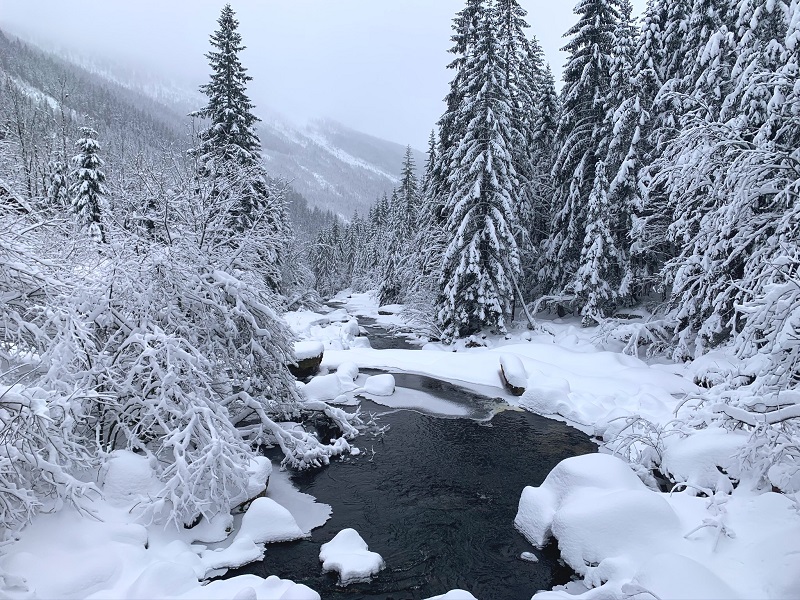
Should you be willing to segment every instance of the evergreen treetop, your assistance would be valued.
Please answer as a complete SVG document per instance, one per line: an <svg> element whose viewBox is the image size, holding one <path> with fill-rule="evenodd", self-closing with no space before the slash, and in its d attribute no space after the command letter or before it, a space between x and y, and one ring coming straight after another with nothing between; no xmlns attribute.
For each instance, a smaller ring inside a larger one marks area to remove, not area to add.
<svg viewBox="0 0 800 600"><path fill-rule="evenodd" d="M200 90L208 97L207 105L191 115L210 120L209 126L198 134L200 145L193 152L204 159L219 158L232 161L246 168L259 163L261 146L254 126L259 120L253 113L254 106L246 94L246 84L252 80L240 60L239 53L245 49L238 29L239 23L231 6L226 3L218 20L219 29L211 35L210 40L213 49L206 54L212 70L210 82L201 86Z"/></svg>

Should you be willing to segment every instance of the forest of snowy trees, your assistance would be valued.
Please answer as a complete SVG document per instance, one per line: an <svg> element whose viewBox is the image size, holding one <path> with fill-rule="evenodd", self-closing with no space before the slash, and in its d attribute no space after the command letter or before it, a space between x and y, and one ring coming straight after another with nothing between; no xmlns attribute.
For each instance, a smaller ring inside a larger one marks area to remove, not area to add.
<svg viewBox="0 0 800 600"><path fill-rule="evenodd" d="M523 308L581 315L583 326L599 326L602 335L622 340L630 353L664 354L678 361L692 360L718 347L730 348L749 365L747 372L726 373L726 383L701 401L699 427L720 419L731 427L752 426L767 441L758 456L796 464L799 405L794 391L800 374L800 267L797 195L800 190L800 85L800 3L796 0L649 0L644 17L634 21L629 0L581 0L575 8L578 22L566 33L568 58L559 95L536 38L527 35L526 13L516 0L468 0L453 22L452 81L445 111L431 136L428 161L418 181L409 159L403 164L401 185L388 197L381 198L368 216L322 230L314 250L318 290L325 296L345 287L380 290L381 303L403 303L432 336L448 341L489 329L502 334ZM630 307L646 308L646 322L625 323Z"/></svg>
<svg viewBox="0 0 800 600"><path fill-rule="evenodd" d="M602 324L619 309L647 302L662 316L637 334L637 344L649 339L659 351L669 344L676 359L688 359L739 336L751 337L744 307L765 297L767 286L792 278L793 117L797 3L761 0L650 1L640 25L633 21L628 0L582 0L575 9L579 21L566 34L569 58L560 95L536 39L526 36L526 13L515 0L473 0L457 15L453 24L453 77L446 110L430 140L429 157L419 182L409 159L402 167L402 182L389 198L381 198L366 219L336 224L319 234L318 289L325 295L346 287L381 288L381 300L428 307L428 321L445 340L472 334L487 326L503 332L520 302L581 314L585 326Z"/></svg>
<svg viewBox="0 0 800 600"><path fill-rule="evenodd" d="M732 348L748 366L698 400L691 425L748 428L760 437L748 461L762 471L780 462L797 470L800 402L795 390L800 373L800 256L796 194L800 191L800 0L650 0L642 20L634 21L629 0L580 0L565 48L569 56L560 93L518 0L469 0L453 21L451 83L444 112L431 134L427 162L418 166L409 147L396 189L378 199L368 214L333 220L308 246L292 225L291 188L265 171L235 13L226 6L211 41L209 82L201 88L208 103L186 119L190 142L148 107L133 112L113 103L109 117L69 101L87 88L41 73L49 97L32 96L15 75L22 45L4 55L0 102L0 522L18 528L36 509L93 492L76 473L119 448L151 456L164 486L151 518L186 524L242 502L250 463L262 444L280 445L292 467L318 466L344 451L361 422L353 415L303 397L286 367L293 361L291 334L280 314L290 307L346 289L377 290L381 304L404 304L414 323L445 343L487 330L504 334L518 317L546 310L580 317L583 325L624 343L627 350L689 361L719 347ZM319 410L340 429L341 438L328 443L283 425ZM629 323L621 313L636 307L649 318Z"/></svg>

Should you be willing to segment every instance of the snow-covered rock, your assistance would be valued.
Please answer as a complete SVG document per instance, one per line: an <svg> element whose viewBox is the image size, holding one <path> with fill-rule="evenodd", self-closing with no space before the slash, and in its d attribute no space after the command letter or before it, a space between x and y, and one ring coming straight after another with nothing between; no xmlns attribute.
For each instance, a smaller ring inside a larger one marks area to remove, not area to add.
<svg viewBox="0 0 800 600"><path fill-rule="evenodd" d="M533 544L538 547L543 547L552 534L552 527L558 512L569 498L573 490L586 488L590 488L601 492L615 490L629 490L633 491L645 489L643 484L626 463L618 458L603 454L592 454L564 460L555 467L539 487L528 486L523 490L514 524L517 529Z"/></svg>
<svg viewBox="0 0 800 600"><path fill-rule="evenodd" d="M324 351L324 345L318 341L296 341L294 345L295 358L300 361L317 357L321 357Z"/></svg>
<svg viewBox="0 0 800 600"><path fill-rule="evenodd" d="M357 337L351 342L350 347L353 348L371 348L371 344L368 337L362 337Z"/></svg>
<svg viewBox="0 0 800 600"><path fill-rule="evenodd" d="M351 383L355 381L359 373L359 369L356 363L351 361L343 363L339 365L336 372L339 377L344 381Z"/></svg>
<svg viewBox="0 0 800 600"><path fill-rule="evenodd" d="M569 382L564 378L548 374L541 370L535 369L530 372L525 387L525 391L521 397L520 402L521 406L533 412L544 415L555 414L568 410L571 404L569 395L571 391Z"/></svg>
<svg viewBox="0 0 800 600"><path fill-rule="evenodd" d="M352 583L369 581L376 574L386 566L383 559L379 554L369 551L366 543L355 530L347 528L341 531L329 542L322 545L319 556L324 572L332 571L339 572L339 585L346 586Z"/></svg>
<svg viewBox="0 0 800 600"><path fill-rule="evenodd" d="M661 467L674 481L688 483L687 493L694 494L703 489L730 492L732 488L730 480L718 469L722 469L733 477L738 478L738 462L734 456L748 441L749 435L745 433L733 432L717 428L694 431L690 436L671 436L665 442Z"/></svg>
<svg viewBox="0 0 800 600"><path fill-rule="evenodd" d="M290 512L272 499L262 497L254 500L242 518L239 535L247 535L257 544L283 542L296 540L301 538L305 535L298 525Z"/></svg>
<svg viewBox="0 0 800 600"><path fill-rule="evenodd" d="M434 597L429 598L426 600L477 600L472 594L464 590L456 589L458 590L452 590L443 595L439 595Z"/></svg>
<svg viewBox="0 0 800 600"><path fill-rule="evenodd" d="M378 315L385 316L394 315L400 313L404 309L404 305L398 304L392 304L388 305L383 305L378 308Z"/></svg>
<svg viewBox="0 0 800 600"><path fill-rule="evenodd" d="M390 374L382 374L373 376L367 378L363 388L365 393L377 396L389 396L393 394L395 390L395 378Z"/></svg>
<svg viewBox="0 0 800 600"><path fill-rule="evenodd" d="M250 460L248 471L248 480L247 487L245 491L245 497L240 500L246 502L255 498L264 493L268 485L273 469L271 461L267 457L261 456L256 456Z"/></svg>
<svg viewBox="0 0 800 600"><path fill-rule="evenodd" d="M500 354L500 372L506 387L516 396L522 396L526 390L527 382L527 374L524 366L518 356L511 354Z"/></svg>
<svg viewBox="0 0 800 600"><path fill-rule="evenodd" d="M341 379L337 373L318 376L312 379L302 388L303 392L308 400L325 402L334 400L345 392Z"/></svg>
<svg viewBox="0 0 800 600"><path fill-rule="evenodd" d="M294 350L296 365L290 365L289 369L295 377L302 378L312 375L318 372L324 353L324 345L318 341L299 341L294 343Z"/></svg>

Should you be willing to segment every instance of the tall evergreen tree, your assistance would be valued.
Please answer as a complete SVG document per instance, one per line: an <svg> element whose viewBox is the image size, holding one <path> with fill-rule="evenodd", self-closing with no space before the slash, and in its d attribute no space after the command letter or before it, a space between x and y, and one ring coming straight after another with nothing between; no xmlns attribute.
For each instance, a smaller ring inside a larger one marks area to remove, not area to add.
<svg viewBox="0 0 800 600"><path fill-rule="evenodd" d="M663 84L662 77L665 70L663 47L665 21L668 14L663 0L649 0L631 68L632 77L629 94L615 111L613 133L609 147L609 155L617 155L609 162L615 164L624 151L624 157L613 175L610 185L610 203L614 206L626 207L630 219L626 227L629 235L628 245L620 245L620 250L627 248L628 257L620 286L620 295L636 298L658 287L657 275L666 258L663 243L665 239L668 219L666 213L650 202L648 193L652 175L650 169L655 158L656 140L655 105L657 96ZM617 72L622 72L623 66L619 65ZM653 199L659 196L654 192Z"/></svg>
<svg viewBox="0 0 800 600"><path fill-rule="evenodd" d="M283 202L268 184L261 166L261 144L254 127L259 120L253 113L254 106L247 95L246 86L251 79L238 56L245 49L238 28L239 24L230 5L226 3L217 22L219 27L209 38L213 49L206 54L212 71L209 83L199 88L209 98L206 106L191 115L207 120L208 126L197 133L199 145L191 151L197 157L199 174L215 182L215 195L225 195L231 188L237 188L235 201L230 202L231 226L240 231L246 231L258 221L260 226L271 228L283 244L287 234Z"/></svg>
<svg viewBox="0 0 800 600"><path fill-rule="evenodd" d="M612 52L611 85L606 102L609 136L605 161L605 172L613 174L608 188L609 204L613 209L610 225L616 249L616 259L619 264L620 282L614 293L624 299L633 293L634 272L629 251L631 234L634 227L637 212L641 207L638 182L638 172L642 166L635 148L631 148L638 134L642 115L641 99L637 91L638 84L634 76L634 63L636 51L636 31L632 18L632 7L629 0L620 0L620 19L614 32L614 46Z"/></svg>
<svg viewBox="0 0 800 600"><path fill-rule="evenodd" d="M411 147L407 146L401 169L400 182L400 186L398 192L399 207L402 212L402 233L406 242L416 228L421 199L420 198L419 183L416 176L416 167Z"/></svg>
<svg viewBox="0 0 800 600"><path fill-rule="evenodd" d="M72 200L72 205L82 226L87 228L90 235L96 242L105 242L105 233L102 222L103 208L103 196L107 193L104 184L106 179L105 174L101 169L105 162L98 156L101 148L96 138L98 133L89 127L82 127L81 131L82 137L74 143L80 152L72 159L75 167L72 173L73 182L71 186Z"/></svg>
<svg viewBox="0 0 800 600"><path fill-rule="evenodd" d="M564 35L573 37L564 48L570 55L564 74L563 103L556 140L560 150L553 169L554 183L556 187L553 202L553 220L551 234L546 246L543 274L554 293L562 293L573 283L580 264L582 248L588 222L587 210L588 200L596 179L596 163L604 156L610 131L606 111L606 100L609 95L615 30L620 17L618 0L581 0L575 9L580 21Z"/></svg>
<svg viewBox="0 0 800 600"><path fill-rule="evenodd" d="M265 232L258 262L274 291L284 292L283 272L287 248L293 235L283 187L269 180L261 163L261 144L254 127L259 120L253 113L254 106L247 95L246 86L251 79L238 56L245 49L238 28L239 24L230 5L226 3L217 22L219 27L210 38L212 49L206 56L212 71L209 83L199 88L209 98L206 106L192 115L206 120L208 126L198 132L198 145L190 152L198 161L198 173L211 187L208 197L229 215L229 226L233 231L242 234L256 227Z"/></svg>
<svg viewBox="0 0 800 600"><path fill-rule="evenodd" d="M456 128L465 132L462 141L452 152L452 171L448 180L449 187L446 206L449 244L445 253L441 283L443 288L438 304L438 319L445 339L474 333L487 325L503 331L511 314L514 278L519 276L519 254L514 234L516 227L517 182L510 145L514 138L512 127L513 111L511 95L504 83L505 69L501 49L496 38L492 14L484 10L480 23L480 33L473 48L467 55L460 79L465 87L459 92L462 99L454 119Z"/></svg>
<svg viewBox="0 0 800 600"><path fill-rule="evenodd" d="M238 55L246 48L242 44L242 38L238 30L239 23L231 6L226 3L217 22L219 26L210 39L213 49L206 54L212 70L210 82L201 86L199 90L209 98L206 106L191 115L209 120L209 126L197 134L201 144L193 151L205 160L230 160L245 167L259 164L261 146L254 126L259 120L253 113L254 106L247 95L247 83L252 80Z"/></svg>
<svg viewBox="0 0 800 600"><path fill-rule="evenodd" d="M682 69L683 79L680 91L692 97L692 101L686 106L689 110L706 119L713 120L718 117L724 100L731 90L732 83L731 72L735 58L735 40L733 30L735 21L733 0L695 0L689 19L689 26L682 44L683 65Z"/></svg>
<svg viewBox="0 0 800 600"><path fill-rule="evenodd" d="M790 8L785 1L761 0L742 0L736 25L736 61L731 72L731 77L734 83L733 88L723 103L721 119L727 121L739 120L735 126L755 131L765 123L774 89L773 75L781 70L785 58L786 46L787 20Z"/></svg>
<svg viewBox="0 0 800 600"><path fill-rule="evenodd" d="M516 195L516 207L518 229L514 233L526 264L531 263L535 241L531 234L535 229L535 221L544 211L542 199L545 194L537 167L537 158L533 147L539 122L538 87L543 74L544 64L543 53L536 39L529 40L525 33L529 26L525 19L527 13L516 0L497 0L493 7L497 40L504 66L504 75L501 83L508 91L511 102L511 134L513 138L509 143L509 150L518 182L518 191Z"/></svg>
<svg viewBox="0 0 800 600"><path fill-rule="evenodd" d="M487 0L467 0L465 7L453 18L451 40L453 44L449 52L456 56L447 67L455 72L445 101L446 107L444 113L438 122L439 146L429 187L430 197L425 200L434 204L439 225L443 225L447 218L445 208L452 163L452 153L462 138L464 133L455 122L459 108L463 101L464 75L463 71L467 57L473 50L478 37L480 24L488 12Z"/></svg>
<svg viewBox="0 0 800 600"><path fill-rule="evenodd" d="M614 272L617 253L611 227L613 213L607 193L608 187L604 162L597 162L595 180L588 204L586 232L581 253L580 265L575 281L572 285L574 291L581 298L583 306L581 312L583 326L589 326L601 322L609 304L614 302L616 295L616 282L618 278Z"/></svg>

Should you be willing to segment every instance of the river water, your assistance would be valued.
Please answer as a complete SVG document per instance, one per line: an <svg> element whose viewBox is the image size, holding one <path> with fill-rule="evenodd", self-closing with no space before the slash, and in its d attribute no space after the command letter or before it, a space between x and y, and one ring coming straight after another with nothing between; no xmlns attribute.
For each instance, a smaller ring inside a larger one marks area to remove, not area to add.
<svg viewBox="0 0 800 600"><path fill-rule="evenodd" d="M336 462L322 470L294 474L291 479L300 490L333 507L333 516L324 526L313 531L310 540L268 545L265 559L227 574L279 575L318 590L323 599L348 599L417 600L462 587L482 600L528 599L537 591L568 582L572 573L559 563L555 546L536 552L539 563L520 561L520 554L533 549L512 526L520 495L525 485L539 485L558 462L567 457L594 452L598 449L585 434L563 423L508 408L504 403L425 377L397 375L397 386L421 391L448 402L463 405L470 418L443 418L413 410L391 410L364 399L361 410L375 413L389 429L381 435L364 435L355 441L363 454ZM388 567L369 583L338 587L335 574L322 574L318 558L320 546L345 527L355 528L374 551L382 555ZM404 342L369 329L374 347L406 347Z"/></svg>

